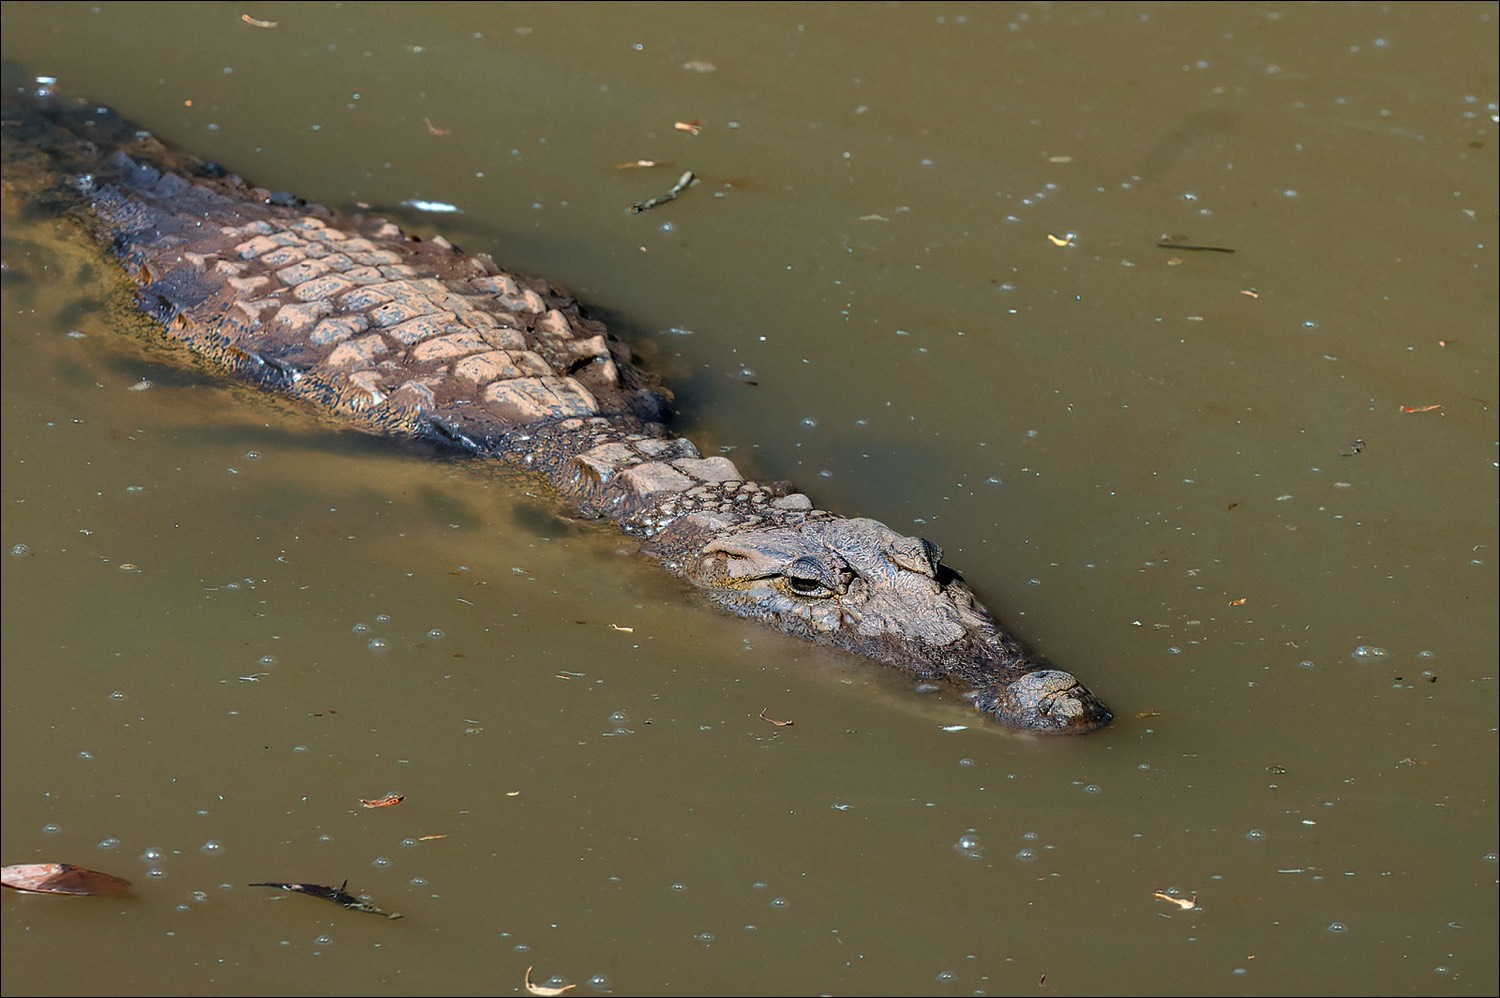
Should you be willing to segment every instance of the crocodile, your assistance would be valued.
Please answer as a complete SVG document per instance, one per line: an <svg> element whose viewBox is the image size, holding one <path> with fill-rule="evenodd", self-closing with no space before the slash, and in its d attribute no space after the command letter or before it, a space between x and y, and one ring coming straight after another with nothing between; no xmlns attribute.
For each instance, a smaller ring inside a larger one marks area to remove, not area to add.
<svg viewBox="0 0 1500 998"><path fill-rule="evenodd" d="M648 554L724 610L956 689L983 715L1025 732L1083 733L1109 724L1111 711L1073 675L1041 662L1008 634L929 540L902 535L874 519L838 517L787 483L748 481L726 456L707 456L666 428L668 393L633 360L629 348L560 287L505 271L488 254L464 252L442 238L416 239L388 221L343 215L264 188L169 147L108 109L57 94L46 85L6 83L3 96L3 182L8 195L41 212L73 219L134 281L135 304L175 340L227 375L302 400L334 418L372 432L412 438L527 469L586 517L613 521Z"/></svg>

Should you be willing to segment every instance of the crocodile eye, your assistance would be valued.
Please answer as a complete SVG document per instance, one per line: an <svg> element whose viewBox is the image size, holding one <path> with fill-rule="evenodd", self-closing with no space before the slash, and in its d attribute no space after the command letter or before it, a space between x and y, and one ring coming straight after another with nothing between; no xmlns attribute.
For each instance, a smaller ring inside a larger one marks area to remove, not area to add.
<svg viewBox="0 0 1500 998"><path fill-rule="evenodd" d="M786 589L799 596L811 598L824 598L836 595L846 589L847 581L841 566L830 565L812 556L803 556L796 559L782 571L782 580Z"/></svg>
<svg viewBox="0 0 1500 998"><path fill-rule="evenodd" d="M787 574L785 578L787 586L799 595L810 596L822 596L831 595L832 591L817 579L800 577L795 575Z"/></svg>

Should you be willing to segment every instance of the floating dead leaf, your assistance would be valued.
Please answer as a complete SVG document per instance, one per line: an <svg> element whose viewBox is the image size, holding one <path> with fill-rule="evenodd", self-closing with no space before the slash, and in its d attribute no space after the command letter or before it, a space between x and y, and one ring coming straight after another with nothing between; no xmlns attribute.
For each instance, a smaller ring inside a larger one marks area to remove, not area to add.
<svg viewBox="0 0 1500 998"><path fill-rule="evenodd" d="M534 984L531 979L531 974L533 967L528 966L525 977L525 987L530 994L541 996L554 996L561 995L577 986L570 984L559 987L554 987Z"/></svg>
<svg viewBox="0 0 1500 998"><path fill-rule="evenodd" d="M1153 898L1168 902L1175 905L1182 910L1191 910L1197 907L1197 901L1196 896L1190 899L1178 897L1164 892L1154 892Z"/></svg>
<svg viewBox="0 0 1500 998"><path fill-rule="evenodd" d="M430 834L417 837L417 841L429 841L445 839L449 836L446 834Z"/></svg>
<svg viewBox="0 0 1500 998"><path fill-rule="evenodd" d="M611 623L609 626L613 630L625 633L633 633L634 629L633 627L619 625Z"/></svg>
<svg viewBox="0 0 1500 998"><path fill-rule="evenodd" d="M1259 293L1252 289L1242 289L1240 292L1241 295L1253 299L1258 299Z"/></svg>
<svg viewBox="0 0 1500 998"><path fill-rule="evenodd" d="M245 23L253 27L265 29L271 29L275 28L279 25L279 21L262 20L253 18L247 14L241 14L241 20Z"/></svg>
<svg viewBox="0 0 1500 998"><path fill-rule="evenodd" d="M434 136L440 137L447 136L452 134L451 130L436 126L429 117L424 117L424 123L429 133Z"/></svg>
<svg viewBox="0 0 1500 998"><path fill-rule="evenodd" d="M1069 233L1063 237L1059 237L1053 234L1049 233L1047 237L1052 244L1059 247L1066 247L1072 245L1074 239L1073 234Z"/></svg>
<svg viewBox="0 0 1500 998"><path fill-rule="evenodd" d="M759 718L777 727L784 727L791 726L795 723L791 720L782 720L774 718L768 716L766 712L768 708L764 708L760 713Z"/></svg>
<svg viewBox="0 0 1500 998"><path fill-rule="evenodd" d="M382 797L374 800L360 800L361 805L366 808L379 808L395 806L403 802L405 798L404 794L390 793Z"/></svg>
<svg viewBox="0 0 1500 998"><path fill-rule="evenodd" d="M0 870L0 883L5 887L28 893L69 895L74 896L121 896L128 892L129 882L119 877L66 863L40 863L5 866Z"/></svg>
<svg viewBox="0 0 1500 998"><path fill-rule="evenodd" d="M1229 605L1233 607L1244 606L1247 602L1247 598L1241 598L1235 599L1230 601Z"/></svg>
<svg viewBox="0 0 1500 998"><path fill-rule="evenodd" d="M614 169L619 170L626 170L642 168L651 168L661 165L658 161L647 159L638 159L638 160L619 163L615 164Z"/></svg>
<svg viewBox="0 0 1500 998"><path fill-rule="evenodd" d="M1404 405L1400 406L1400 411L1405 414L1422 413L1437 411L1442 410L1442 404L1434 404L1423 406L1408 406Z"/></svg>
<svg viewBox="0 0 1500 998"><path fill-rule="evenodd" d="M700 121L696 119L689 122L678 121L673 124L676 130L683 131L696 136L700 133L702 125Z"/></svg>

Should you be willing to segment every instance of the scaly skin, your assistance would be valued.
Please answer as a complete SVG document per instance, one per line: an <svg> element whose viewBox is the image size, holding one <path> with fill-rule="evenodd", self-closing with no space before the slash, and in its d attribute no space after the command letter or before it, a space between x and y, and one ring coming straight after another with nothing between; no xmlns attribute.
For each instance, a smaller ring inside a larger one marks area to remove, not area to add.
<svg viewBox="0 0 1500 998"><path fill-rule="evenodd" d="M666 407L654 379L631 365L629 352L570 298L545 282L504 273L489 256L465 254L439 239L420 243L386 222L345 219L264 190L167 149L109 112L51 95L37 96L7 82L4 100L4 181L8 194L72 218L121 261L138 286L138 304L177 340L229 374L284 392L372 431L428 439L533 469L587 515L610 519L643 541L643 549L727 610L798 636L961 687L980 711L1015 729L1082 733L1109 723L1109 710L1069 673L1044 667L1003 631L930 542L900 535L874 520L838 518L784 483L751 483L724 457L703 458L689 441L669 436L661 423Z"/></svg>

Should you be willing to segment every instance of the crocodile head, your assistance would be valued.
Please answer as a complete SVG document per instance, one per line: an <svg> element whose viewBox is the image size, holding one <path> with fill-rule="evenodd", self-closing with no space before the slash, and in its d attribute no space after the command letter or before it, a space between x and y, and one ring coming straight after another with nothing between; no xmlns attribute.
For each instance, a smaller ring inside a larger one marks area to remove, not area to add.
<svg viewBox="0 0 1500 998"><path fill-rule="evenodd" d="M930 541L901 535L870 519L831 519L784 526L710 532L705 542L679 566L685 575L731 612L770 623L785 631L928 677L942 677L973 688L972 699L981 711L1010 726L1033 731L1083 733L1108 724L1112 715L1103 703L1069 673L1044 667L1003 631L957 574L940 563L941 551Z"/></svg>

